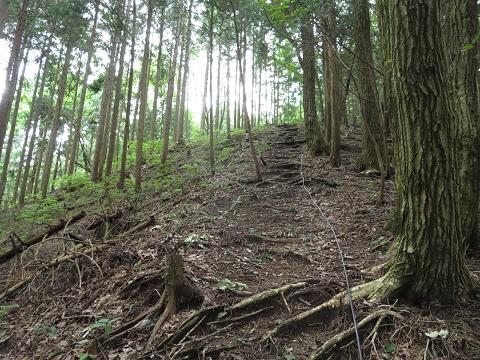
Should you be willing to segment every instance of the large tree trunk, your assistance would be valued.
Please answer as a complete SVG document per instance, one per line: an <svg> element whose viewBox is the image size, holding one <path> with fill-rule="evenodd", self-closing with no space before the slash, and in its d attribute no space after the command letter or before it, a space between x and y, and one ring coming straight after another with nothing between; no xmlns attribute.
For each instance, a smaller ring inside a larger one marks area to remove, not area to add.
<svg viewBox="0 0 480 360"><path fill-rule="evenodd" d="M92 165L92 170L91 177L92 181L97 182L101 179L101 173L103 172L101 168L102 160L102 154L104 151L105 143L104 143L106 128L106 124L108 120L111 100L114 77L116 58L116 41L115 36L112 35L112 43L110 47L109 59L109 64L106 73L105 83L103 89L101 104L97 127L96 131L94 157Z"/></svg>
<svg viewBox="0 0 480 360"><path fill-rule="evenodd" d="M333 167L340 165L340 126L342 122L342 118L345 112L344 109L345 104L344 99L344 95L341 82L339 61L336 46L336 10L332 5L328 18L324 18L324 28L327 34L325 39L326 43L329 75L329 93L330 103L329 107L330 113L330 119L329 119L331 128L330 151L330 161Z"/></svg>
<svg viewBox="0 0 480 360"><path fill-rule="evenodd" d="M148 94L148 73L150 58L150 35L153 11L153 5L152 0L149 0L148 5L147 30L146 32L143 58L141 71L139 88L140 92L140 98L139 113L136 146L135 180L135 189L138 193L141 190L142 174L141 168L143 164L143 151L144 131Z"/></svg>
<svg viewBox="0 0 480 360"><path fill-rule="evenodd" d="M453 0L446 3L445 11L447 22L446 42L448 71L451 84L451 91L450 96L453 100L456 120L455 127L457 142L456 152L459 166L460 182L462 227L465 233L466 242L473 247L480 248L480 237L478 225L479 213L480 185L480 131L478 93L477 86L479 45L473 40L478 33L478 9L476 0Z"/></svg>
<svg viewBox="0 0 480 360"><path fill-rule="evenodd" d="M316 155L323 153L327 150L327 144L320 130L316 108L315 93L315 79L316 75L315 64L315 39L311 19L309 14L305 14L302 18L301 33L301 44L303 56L301 60L301 64L303 72L303 98L304 118L306 130L307 149L311 154Z"/></svg>
<svg viewBox="0 0 480 360"><path fill-rule="evenodd" d="M180 33L181 34L183 10L183 4L182 0L178 0L177 4L179 11L178 17L176 23L175 42L173 54L169 72L168 84L166 100L166 107L165 111L163 129L162 138L163 142L162 145L161 164L164 165L167 159L168 155L169 143L170 129L172 114L172 107L175 77L177 62L178 53L178 49L181 39Z"/></svg>
<svg viewBox="0 0 480 360"><path fill-rule="evenodd" d="M357 85L359 96L360 107L364 125L363 145L361 158L359 164L362 169L369 168L381 169L386 160L381 155L378 159L378 150L381 149L380 153L382 154L385 147L384 133L381 121L381 115L379 99L375 79L371 35L371 26L368 0L355 0L354 4L355 24L354 38L358 57L356 63L358 80Z"/></svg>
<svg viewBox="0 0 480 360"><path fill-rule="evenodd" d="M70 44L66 50L62 74L59 83L58 95L55 110L51 131L49 139L43 171L41 189L42 199L46 198L51 171L54 154L56 146L56 142L61 120L61 115L66 88L68 74L72 51L72 47Z"/></svg>
<svg viewBox="0 0 480 360"><path fill-rule="evenodd" d="M445 53L441 36L442 30L440 19L439 2L435 0L383 0L387 13L390 38L387 59L393 60L387 64L391 69L395 113L393 119L395 137L396 177L397 192L402 199L399 216L399 230L393 264L385 277L385 284L401 280L403 285L402 294L411 300L464 300L471 296L471 279L465 264L465 251L461 217L458 168L455 156L456 148L455 121L445 75L447 71Z"/></svg>
<svg viewBox="0 0 480 360"><path fill-rule="evenodd" d="M74 126L74 132L71 151L71 156L67 172L69 175L73 174L75 168L79 146L81 131L83 114L86 96L86 94L88 87L88 80L91 70L91 63L93 55L95 41L99 10L98 1L95 1L95 12L94 19L91 36L88 44L88 48L87 59L80 97L78 108L78 113L76 114L76 118Z"/></svg>
<svg viewBox="0 0 480 360"><path fill-rule="evenodd" d="M7 69L6 83L0 103L0 159L4 143L8 121L13 101L18 78L18 72L22 58L21 53L22 41L27 19L27 12L29 4L29 0L23 0L20 11L19 18L12 43L12 47L10 53L10 57Z"/></svg>

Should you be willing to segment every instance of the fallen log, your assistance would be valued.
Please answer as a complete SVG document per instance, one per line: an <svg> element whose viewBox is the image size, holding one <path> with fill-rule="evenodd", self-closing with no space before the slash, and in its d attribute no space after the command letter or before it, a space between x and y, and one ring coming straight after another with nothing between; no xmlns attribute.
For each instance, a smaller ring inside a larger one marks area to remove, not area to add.
<svg viewBox="0 0 480 360"><path fill-rule="evenodd" d="M64 263L93 253L103 249L119 240L123 236L131 234L135 232L140 231L154 224L154 217L151 216L134 227L116 237L95 246L89 247L82 244L77 245L68 253L60 256L44 264L27 277L10 287L0 294L0 301L14 294L28 284L33 281L34 278L44 271Z"/></svg>
<svg viewBox="0 0 480 360"><path fill-rule="evenodd" d="M12 248L0 254L0 264L1 264L21 253L30 247L41 242L46 239L68 226L80 220L86 216L86 213L83 211L68 220L61 219L58 223L46 231L40 234L36 235L27 241L23 241L17 246L12 242Z"/></svg>
<svg viewBox="0 0 480 360"><path fill-rule="evenodd" d="M95 229L105 222L111 222L120 218L124 215L124 209L120 209L115 212L115 213L97 218L93 223L88 226L87 226L86 230L91 230Z"/></svg>

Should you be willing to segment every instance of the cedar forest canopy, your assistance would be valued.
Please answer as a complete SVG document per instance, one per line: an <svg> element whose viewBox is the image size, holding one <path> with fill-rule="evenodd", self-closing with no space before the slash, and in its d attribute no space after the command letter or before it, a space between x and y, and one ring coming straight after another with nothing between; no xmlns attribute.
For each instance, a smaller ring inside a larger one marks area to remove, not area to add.
<svg viewBox="0 0 480 360"><path fill-rule="evenodd" d="M205 0L0 0L0 208L0 240L0 354L10 359L41 355L54 358L243 358L315 359L328 358L474 358L480 356L480 326L468 320L478 311L480 171L479 54L478 0ZM339 326L321 315L339 316L343 311L345 321ZM421 312L426 305L432 310L429 316Z"/></svg>

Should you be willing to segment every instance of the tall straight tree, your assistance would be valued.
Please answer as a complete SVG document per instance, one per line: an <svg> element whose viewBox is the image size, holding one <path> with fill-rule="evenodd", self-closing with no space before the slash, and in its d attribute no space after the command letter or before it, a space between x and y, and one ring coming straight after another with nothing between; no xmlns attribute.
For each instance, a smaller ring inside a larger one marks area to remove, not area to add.
<svg viewBox="0 0 480 360"><path fill-rule="evenodd" d="M45 161L43 169L41 187L41 192L42 198L46 198L50 177L53 160L54 155L57 143L56 141L61 122L62 111L67 82L68 73L72 54L73 46L72 44L68 44L65 54L62 72L59 82L58 93L52 125L46 153Z"/></svg>
<svg viewBox="0 0 480 360"><path fill-rule="evenodd" d="M74 126L74 132L71 151L71 156L67 172L69 175L73 174L75 167L77 159L77 155L79 147L83 115L85 104L86 95L88 87L88 80L90 75L91 69L91 63L93 55L98 20L99 8L99 4L97 0L95 2L95 11L93 24L91 33L90 38L88 43L87 58L85 69L80 97L80 100L78 106L78 112L76 115Z"/></svg>
<svg viewBox="0 0 480 360"><path fill-rule="evenodd" d="M177 15L175 35L175 43L169 71L168 81L165 110L163 125L162 139L163 141L162 145L161 164L164 165L168 157L170 129L172 114L174 86L175 76L177 63L178 51L181 39L180 33L181 34L183 11L183 0L177 0Z"/></svg>
<svg viewBox="0 0 480 360"><path fill-rule="evenodd" d="M162 73L163 69L162 62L163 53L162 55L163 45L164 28L165 18L165 6L162 6L160 20L159 39L158 52L156 62L156 69L155 78L154 95L152 113L150 121L150 126L149 135L152 140L156 137L157 129L157 124L159 115L158 106L158 99L160 95L160 90L162 87Z"/></svg>
<svg viewBox="0 0 480 360"><path fill-rule="evenodd" d="M316 62L315 59L315 37L314 35L311 15L308 11L302 15L301 28L301 47L302 49L301 66L303 73L302 88L303 86L303 102L304 118L306 130L307 148L311 154L321 154L327 150L327 144L321 132L318 120L315 97Z"/></svg>
<svg viewBox="0 0 480 360"><path fill-rule="evenodd" d="M8 121L13 101L18 78L18 72L22 58L21 53L22 41L24 38L24 33L26 25L29 4L29 0L23 0L20 10L19 18L12 43L7 71L5 87L0 102L0 159L4 143Z"/></svg>
<svg viewBox="0 0 480 360"><path fill-rule="evenodd" d="M360 107L364 125L362 153L359 165L363 168L374 168L381 169L385 163L385 159L383 159L384 149L386 145L383 131L379 98L374 71L374 66L371 35L371 26L369 6L369 0L353 0L353 13L355 17L355 30L353 33L357 52L356 67L358 79L357 85L358 89Z"/></svg>
<svg viewBox="0 0 480 360"><path fill-rule="evenodd" d="M182 95L181 99L179 119L178 128L178 138L175 140L179 143L183 143L183 139L185 130L185 107L187 92L187 85L189 73L190 51L192 32L192 16L193 0L190 0L189 8L188 13L188 19L186 39L184 67L182 83L181 91Z"/></svg>
<svg viewBox="0 0 480 360"><path fill-rule="evenodd" d="M213 61L213 38L214 16L215 9L212 0L209 3L209 16L208 47L208 56L209 80L209 106L208 115L209 141L209 158L211 175L214 176L215 174L215 165L214 142L214 129L213 106L213 79L212 75Z"/></svg>
<svg viewBox="0 0 480 360"><path fill-rule="evenodd" d="M140 77L140 83L139 87L140 91L140 98L139 113L137 135L136 155L135 172L135 189L137 192L141 190L142 175L141 168L143 164L143 149L144 133L146 112L148 95L148 74L150 58L150 36L153 12L153 4L152 0L148 0L147 30L146 31L142 65Z"/></svg>
<svg viewBox="0 0 480 360"><path fill-rule="evenodd" d="M133 83L135 52L136 23L137 19L136 12L136 2L137 1L133 0L133 17L131 33L130 56L130 60L128 82L127 96L126 113L124 130L123 135L123 142L121 160L120 173L120 177L117 187L123 190L126 176L126 164L128 149L128 144L130 136L130 120L131 106Z"/></svg>
<svg viewBox="0 0 480 360"><path fill-rule="evenodd" d="M24 63L18 86L15 103L14 110L11 117L9 134L3 162L3 166L0 181L0 205L3 199L7 178L13 144L18 117L18 113L22 95L26 69L28 62L29 51L28 49L24 57ZM36 82L34 96L35 98L43 59L43 53L40 60L39 70L36 77ZM22 169L24 153L25 153L25 145L23 146L19 169ZM30 116L26 128L26 133L28 134L31 122ZM27 137L25 137L24 145L26 143Z"/></svg>
<svg viewBox="0 0 480 360"><path fill-rule="evenodd" d="M123 24L127 24L129 21L128 9L130 8L130 0L128 0L127 9L126 13L119 14L119 19L118 26L121 33L121 46L120 50L118 72L116 77L115 90L115 98L113 106L110 133L110 137L108 147L108 152L106 162L106 168L105 172L106 176L110 176L112 171L113 162L114 158L117 134L117 128L121 114L120 109L120 105L122 97L123 73L128 34L127 29ZM118 1L119 6L118 9L119 13L124 7L124 1Z"/></svg>

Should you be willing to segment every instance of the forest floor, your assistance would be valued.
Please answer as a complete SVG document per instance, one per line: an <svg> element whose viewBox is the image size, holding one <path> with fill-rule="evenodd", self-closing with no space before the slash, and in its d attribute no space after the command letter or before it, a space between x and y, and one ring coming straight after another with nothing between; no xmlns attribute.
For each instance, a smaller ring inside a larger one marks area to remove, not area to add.
<svg viewBox="0 0 480 360"><path fill-rule="evenodd" d="M33 280L0 304L0 357L7 359L134 359L147 358L170 359L304 359L333 336L353 326L350 308L325 312L270 339L262 338L267 332L293 315L320 304L345 288L345 278L335 239L322 211L335 230L344 253L347 271L351 287L381 276L367 272L374 266L385 262L393 236L385 227L395 201L393 180L386 181L386 202L379 206L380 179L376 175L357 171L355 164L361 145L361 133L357 128L342 133L342 167L331 168L326 157L312 158L304 154L304 131L295 125L268 126L255 136L262 162L264 182L256 183L247 140L244 136L217 143L217 152L222 154L213 179L208 173L206 149L177 148L177 166L172 166L172 180L181 175L186 186L180 191L149 191L136 199L103 205L91 204L76 209L66 205L70 214L87 209L87 217L0 266L1 292L30 275ZM358 301L355 306L358 321L379 308L392 309L403 318L386 318L375 328L375 321L359 330L366 359L480 359L480 304L475 303L461 307L442 307L436 304L414 307L393 301L382 305ZM153 312L112 340L110 335L158 302L164 286L165 256L174 252L182 256L187 279L203 294L203 301L184 303L159 331L152 348L144 348L160 313ZM42 268L47 261L58 255L74 253L72 240L71 233L88 248L104 243L102 251L83 251L81 256L58 267ZM328 359L358 359L354 338L350 336L320 358ZM289 284L303 284L234 312L235 305L258 293ZM123 208L122 216L108 223L108 233L86 229L103 214L112 214ZM200 308L213 309L183 333L182 323ZM155 221L145 229L125 235L121 233L152 215ZM152 166L145 166L146 181L154 181L158 174ZM472 273L480 276L480 261L468 259ZM195 176L189 177L182 173L194 167L196 163ZM3 214L3 224L10 214ZM58 219L67 215L58 212Z"/></svg>

